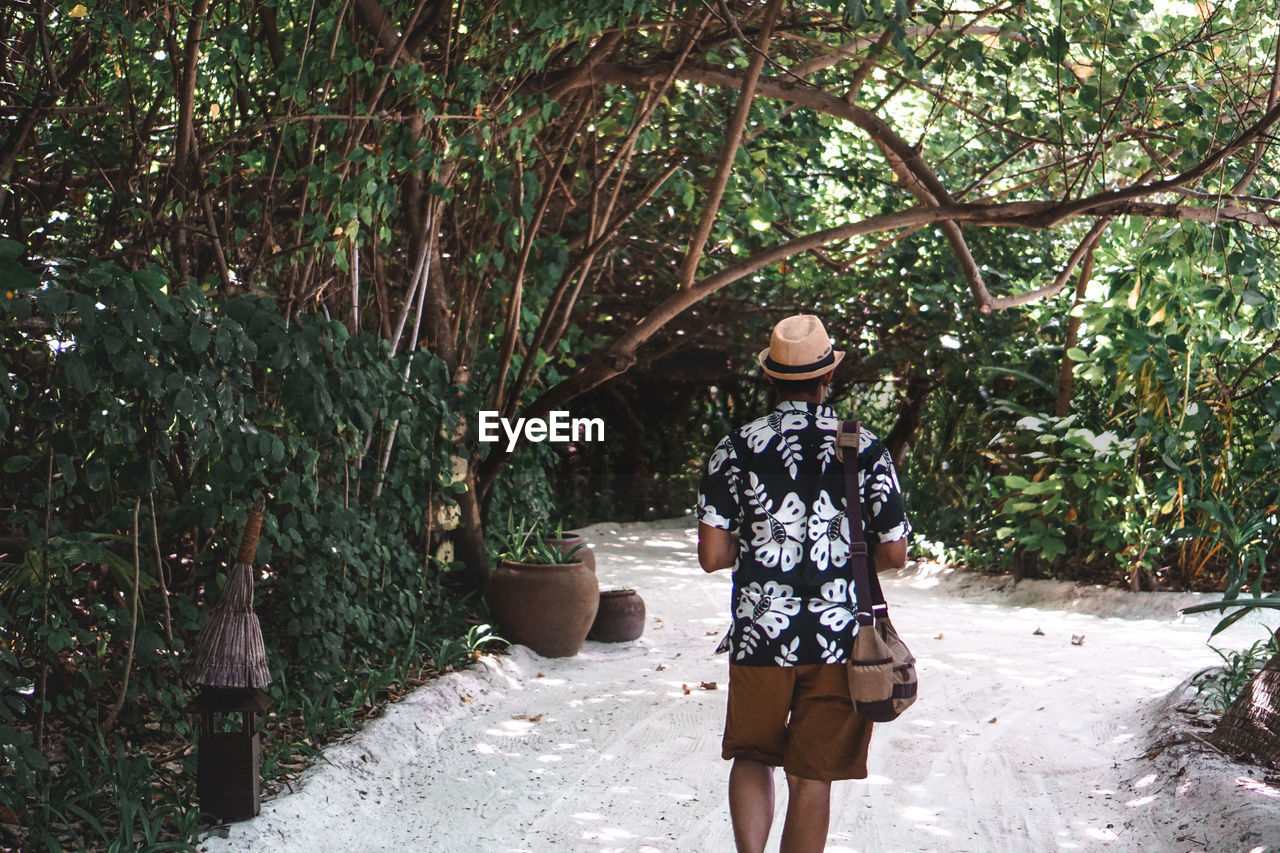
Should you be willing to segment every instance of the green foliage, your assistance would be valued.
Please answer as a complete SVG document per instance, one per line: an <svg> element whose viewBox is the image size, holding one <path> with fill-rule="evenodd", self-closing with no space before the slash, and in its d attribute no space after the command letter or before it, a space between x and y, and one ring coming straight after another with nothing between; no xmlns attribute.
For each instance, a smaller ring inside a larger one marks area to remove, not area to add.
<svg viewBox="0 0 1280 853"><path fill-rule="evenodd" d="M194 841L199 811L190 804L194 798L193 779L180 779L180 790L169 789L169 780L156 775L147 756L138 754L118 734L109 741L99 732L63 743L68 755L55 772L42 774L38 781L47 788L33 807L17 801L15 813L26 813L32 821L22 849L59 851L69 849L92 849L108 851L145 851L149 853L192 849L189 841L173 841L174 836Z"/></svg>
<svg viewBox="0 0 1280 853"><path fill-rule="evenodd" d="M1280 652L1280 635L1268 631L1269 637L1257 641L1245 649L1224 651L1216 647L1212 647L1222 661L1221 665L1203 669L1192 675L1191 684L1196 688L1196 698L1212 711L1221 714L1233 703L1271 657Z"/></svg>
<svg viewBox="0 0 1280 853"><path fill-rule="evenodd" d="M546 530L544 525L537 522L527 524L525 520L517 522L509 517L506 534L497 556L498 559L519 563L542 564L570 564L581 562L576 553L586 546L584 542L565 551L547 540L563 536L561 527L551 531Z"/></svg>
<svg viewBox="0 0 1280 853"><path fill-rule="evenodd" d="M904 473L917 532L973 566L1119 582L1172 582L1224 590L1230 603L1269 604L1280 400L1272 204L1278 181L1272 133L1209 157L1261 116L1278 31L1272 4L1257 0L1155 8L1149 0L998 5L842 0L788 3L754 102L695 279L749 270L695 305L672 285L681 254L704 214L738 93L763 4L654 4L640 0L496 0L463 4L232 1L197 17L192 3L13 5L1 12L5 112L0 245L0 486L6 499L0 571L0 723L15 731L0 792L18 813L32 804L11 781L49 778L30 737L42 711L51 741L83 739L121 691L127 637L138 636L121 730L188 732L174 666L202 620L253 496L271 494L257 594L281 709L316 737L357 719L351 707L389 690L384 673L417 665L397 656L460 634L448 546L496 547L503 534L482 520L623 512L650 517L689 505L705 450L733 424L760 413L768 392L744 378L778 314L817 311L849 354L832 401L886 435L920 417ZM950 232L883 223L949 200L1019 227L966 222L960 234L993 295L1019 294L1051 283L1101 207L1064 208L1101 192L1117 200L1088 292L986 316L977 310ZM552 395L607 417L610 441L557 452L541 444L505 462L465 429L481 407L516 415ZM782 241L862 222L860 234L776 261ZM1055 379L1064 363L1076 386L1060 413ZM451 543L432 524L469 508ZM905 151L925 169L903 178ZM624 382L593 382L626 367ZM1213 167L1174 187L1202 161Z"/></svg>
<svg viewBox="0 0 1280 853"><path fill-rule="evenodd" d="M205 618L254 494L266 491L270 502L259 548L256 603L277 684L271 688L282 718L307 707L361 707L369 692L348 662L366 660L367 680L407 666L396 655L466 634L456 597L443 586L450 567L425 554L428 506L449 504L454 490L448 435L468 398L451 387L440 361L423 351L390 359L384 343L319 318L288 325L270 300L246 295L212 305L197 287L170 290L164 276L100 265L62 269L53 282L3 303L10 428L0 486L13 499L2 524L16 542L0 565L0 714L7 767L0 776L0 804L53 839L74 823L100 827L128 850L191 831L195 817L137 789L148 774L147 742L194 734L180 712L187 698L174 668ZM119 724L130 732L154 732L142 740L96 743L93 734L121 688L136 576L141 603L129 687ZM385 471L361 461L367 444L388 440L373 418L398 422L395 450ZM74 759L50 768L32 742L38 704L44 705L43 734ZM44 325L40 336L16 331L17 318ZM131 526L135 506L141 511L137 543ZM190 803L188 789L161 799ZM124 811L114 816L101 811L111 801Z"/></svg>
<svg viewBox="0 0 1280 853"><path fill-rule="evenodd" d="M1272 473L1280 462L1276 431L1276 325L1268 306L1277 298L1272 256L1237 227L1189 225L1125 244L1137 232L1103 244L1089 295L1075 307L1044 305L1015 336L1003 331L1004 350L954 367L941 397L931 401L932 418L947 431L929 428L915 452L914 493L928 499L933 489L946 490L968 515L957 524L954 511L925 519L919 531L942 542L968 541L970 564L1134 584L1153 582L1224 590L1228 600L1262 597L1276 543L1273 536L1278 500ZM1067 414L1054 413L1058 367L1068 357L1077 381ZM1069 313L1081 318L1080 337L1070 352L1063 352L1062 328ZM1208 249L1239 246L1222 254Z"/></svg>

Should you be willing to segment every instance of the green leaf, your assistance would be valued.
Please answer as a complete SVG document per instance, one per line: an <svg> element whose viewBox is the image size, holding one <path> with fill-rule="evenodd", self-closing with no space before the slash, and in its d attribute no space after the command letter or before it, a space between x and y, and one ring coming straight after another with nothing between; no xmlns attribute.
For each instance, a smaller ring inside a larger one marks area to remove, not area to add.
<svg viewBox="0 0 1280 853"><path fill-rule="evenodd" d="M40 282L38 277L15 259L9 258L0 258L0 282L5 290L19 292L36 288ZM0 293L0 297L5 297L6 293ZM9 243L13 241L3 241Z"/></svg>
<svg viewBox="0 0 1280 853"><path fill-rule="evenodd" d="M7 458L3 464L3 469L5 473L16 473L27 469L30 465L32 460L27 455L14 455Z"/></svg>
<svg viewBox="0 0 1280 853"><path fill-rule="evenodd" d="M67 311L69 303L68 295L65 290L60 284L52 283L37 294L37 304L42 314L49 316L61 314Z"/></svg>
<svg viewBox="0 0 1280 853"><path fill-rule="evenodd" d="M193 351L199 354L207 352L212 335L210 329L206 326L202 324L197 324L191 331L189 339Z"/></svg>
<svg viewBox="0 0 1280 853"><path fill-rule="evenodd" d="M1067 56L1069 47L1069 43L1064 29L1059 25L1055 25L1051 31L1046 47L1049 60L1054 63L1061 63Z"/></svg>
<svg viewBox="0 0 1280 853"><path fill-rule="evenodd" d="M90 394L94 389L85 361L76 352L65 352L59 356L58 361L73 389L84 396Z"/></svg>

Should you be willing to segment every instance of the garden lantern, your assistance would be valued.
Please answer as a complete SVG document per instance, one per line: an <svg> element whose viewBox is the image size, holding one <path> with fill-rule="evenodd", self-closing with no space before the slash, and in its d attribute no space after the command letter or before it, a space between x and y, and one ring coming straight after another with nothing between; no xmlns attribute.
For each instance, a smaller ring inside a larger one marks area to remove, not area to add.
<svg viewBox="0 0 1280 853"><path fill-rule="evenodd" d="M260 689L271 683L260 626L253 610L253 565L265 504L260 497L249 513L235 562L226 585L196 640L192 659L187 669L189 680L203 688L185 710L201 715L197 769L197 793L201 809L225 821L246 820L260 812L260 741L254 718L269 706L269 697ZM236 713L243 715L238 731L221 731L218 718Z"/></svg>

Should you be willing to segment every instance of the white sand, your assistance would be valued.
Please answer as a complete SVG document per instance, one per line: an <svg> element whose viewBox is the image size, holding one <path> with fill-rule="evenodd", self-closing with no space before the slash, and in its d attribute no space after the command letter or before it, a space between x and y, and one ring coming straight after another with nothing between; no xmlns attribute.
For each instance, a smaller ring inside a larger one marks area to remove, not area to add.
<svg viewBox="0 0 1280 853"><path fill-rule="evenodd" d="M1011 593L1001 580L917 569L884 580L895 623L920 660L921 699L900 721L878 726L872 742L869 780L835 784L828 850L879 853L898 851L1237 851L1267 853L1280 847L1280 792L1247 776L1244 768L1175 746L1153 761L1145 755L1160 702L1192 672L1218 660L1205 643L1211 621L1175 617L1186 596L1077 589L1063 583L1023 582ZM728 763L718 757L728 660L712 652L727 623L731 581L726 572L708 577L697 568L693 525L684 521L596 526L584 532L595 548L602 587L628 585L640 591L649 608L645 635L633 644L588 644L574 659L542 659L522 647L424 687L393 707L348 743L329 748L295 793L264 803L262 815L202 844L206 851L732 851L725 796ZM1232 629L1224 639L1242 646L1262 635L1257 627ZM778 815L785 809L785 783L778 773Z"/></svg>

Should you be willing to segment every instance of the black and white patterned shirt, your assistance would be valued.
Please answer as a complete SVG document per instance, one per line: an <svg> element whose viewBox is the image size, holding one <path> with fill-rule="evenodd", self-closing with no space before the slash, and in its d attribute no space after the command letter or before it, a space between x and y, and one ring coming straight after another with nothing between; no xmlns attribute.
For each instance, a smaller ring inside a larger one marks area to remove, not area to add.
<svg viewBox="0 0 1280 853"><path fill-rule="evenodd" d="M831 406L784 400L773 411L727 435L711 453L700 489L696 514L701 523L740 534L739 555L733 571L733 622L728 639L733 663L741 665L784 666L845 661L857 626L851 570L846 568L850 544L848 520L845 516L844 467L835 452L840 419ZM877 543L901 540L911 532L891 455L872 433L863 428L859 439L858 460L863 518L870 560Z"/></svg>

